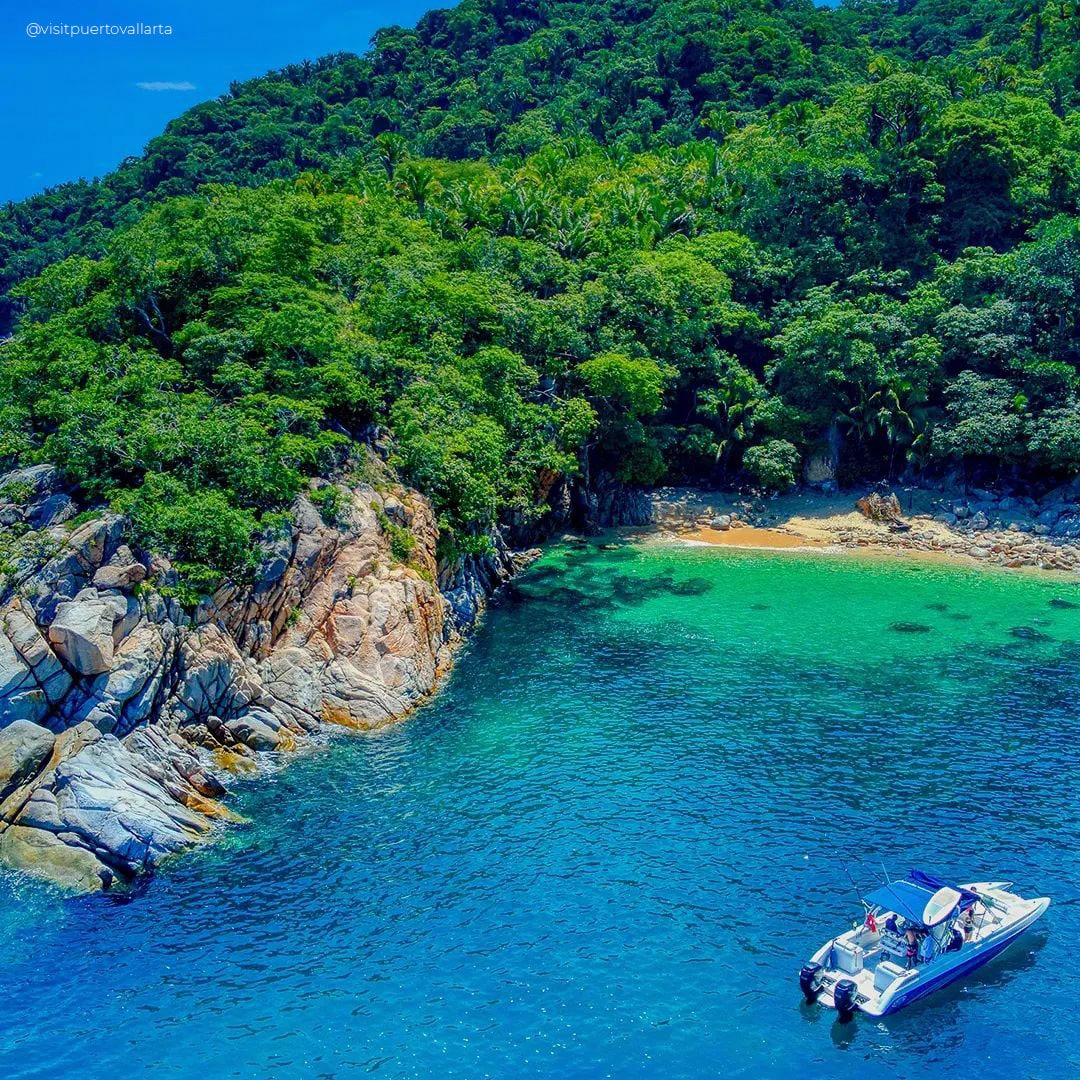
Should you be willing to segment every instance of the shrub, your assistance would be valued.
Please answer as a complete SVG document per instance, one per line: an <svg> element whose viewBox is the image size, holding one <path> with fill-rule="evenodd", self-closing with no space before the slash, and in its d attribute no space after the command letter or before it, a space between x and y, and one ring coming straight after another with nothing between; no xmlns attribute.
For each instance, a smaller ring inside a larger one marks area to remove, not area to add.
<svg viewBox="0 0 1080 1080"><path fill-rule="evenodd" d="M407 564L416 548L416 539L410 530L391 521L386 513L377 504L373 504L380 527L389 540L391 554L397 562Z"/></svg>
<svg viewBox="0 0 1080 1080"><path fill-rule="evenodd" d="M319 511L324 522L329 525L334 526L340 523L345 507L345 500L341 490L336 484L328 484L309 492L309 498Z"/></svg>
<svg viewBox="0 0 1080 1080"><path fill-rule="evenodd" d="M763 444L749 448L744 455L744 466L767 490L782 491L794 485L796 480L796 469L800 460L799 452L793 444L785 440L773 439Z"/></svg>
<svg viewBox="0 0 1080 1080"><path fill-rule="evenodd" d="M0 487L0 501L9 502L21 506L29 502L33 494L33 486L27 481L11 481Z"/></svg>
<svg viewBox="0 0 1080 1080"><path fill-rule="evenodd" d="M258 561L258 553L252 537L258 524L254 512L232 506L227 494L213 487L189 492L176 478L151 473L140 487L123 493L113 501L116 509L129 515L137 542L145 548L166 554L188 578L197 578L208 584L213 576L227 575L240 580L249 579Z"/></svg>

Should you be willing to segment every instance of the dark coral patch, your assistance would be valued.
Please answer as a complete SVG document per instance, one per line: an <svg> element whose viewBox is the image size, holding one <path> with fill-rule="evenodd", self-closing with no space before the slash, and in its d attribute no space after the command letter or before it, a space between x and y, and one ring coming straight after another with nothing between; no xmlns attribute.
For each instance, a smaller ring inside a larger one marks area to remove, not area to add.
<svg viewBox="0 0 1080 1080"><path fill-rule="evenodd" d="M684 596L698 596L703 595L712 589L713 585L707 578L695 577L672 585L671 592L677 595Z"/></svg>

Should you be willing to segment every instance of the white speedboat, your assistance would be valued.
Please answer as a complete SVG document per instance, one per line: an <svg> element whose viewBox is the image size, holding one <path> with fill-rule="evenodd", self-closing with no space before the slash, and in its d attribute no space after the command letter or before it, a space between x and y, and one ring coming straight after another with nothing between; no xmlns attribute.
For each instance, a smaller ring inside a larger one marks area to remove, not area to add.
<svg viewBox="0 0 1080 1080"><path fill-rule="evenodd" d="M1026 899L1008 890L1012 882L996 881L951 885L932 875L914 870L906 879L886 882L862 898L866 911L864 922L824 944L800 971L800 985L807 1000L836 1009L842 1022L850 1019L857 1010L878 1017L895 1011L969 973L1003 951L1048 909L1050 897Z"/></svg>

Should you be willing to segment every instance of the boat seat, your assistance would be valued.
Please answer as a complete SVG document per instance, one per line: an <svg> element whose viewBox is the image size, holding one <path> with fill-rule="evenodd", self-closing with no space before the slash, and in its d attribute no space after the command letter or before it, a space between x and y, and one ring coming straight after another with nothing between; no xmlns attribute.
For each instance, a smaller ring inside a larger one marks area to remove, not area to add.
<svg viewBox="0 0 1080 1080"><path fill-rule="evenodd" d="M857 974L863 970L863 950L857 945L848 945L838 941L833 946L836 968L846 974Z"/></svg>
<svg viewBox="0 0 1080 1080"><path fill-rule="evenodd" d="M882 951L888 955L897 957L906 961L907 953L907 944L906 939L902 936L882 929L880 940Z"/></svg>
<svg viewBox="0 0 1080 1080"><path fill-rule="evenodd" d="M874 989L879 992L886 990L895 979L905 974L906 969L889 961L882 961L877 964L874 974Z"/></svg>

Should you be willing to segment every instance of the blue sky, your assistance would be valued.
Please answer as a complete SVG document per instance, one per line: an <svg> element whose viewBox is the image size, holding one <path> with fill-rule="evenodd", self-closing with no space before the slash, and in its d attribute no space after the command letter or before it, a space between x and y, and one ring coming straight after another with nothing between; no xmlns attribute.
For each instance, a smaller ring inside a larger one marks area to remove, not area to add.
<svg viewBox="0 0 1080 1080"><path fill-rule="evenodd" d="M0 157L0 200L17 199L62 181L103 175L127 156L137 154L171 119L198 102L225 92L230 84L290 63L336 51L363 52L374 30L389 24L412 25L428 8L452 6L451 0L397 0L393 3L358 0L313 0L303 3L274 0L67 0L2 0L0 8L0 112L3 119L5 152ZM45 28L53 24L160 24L172 26L172 35L72 37L26 33L29 22Z"/></svg>

